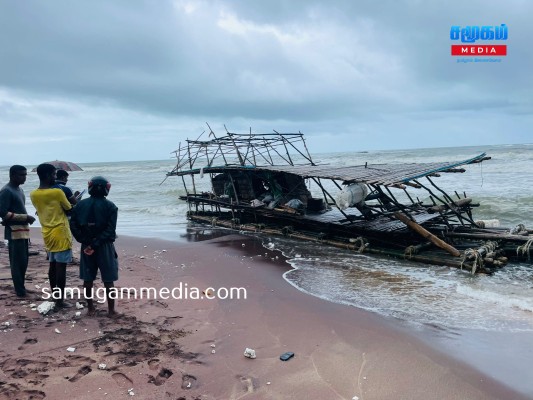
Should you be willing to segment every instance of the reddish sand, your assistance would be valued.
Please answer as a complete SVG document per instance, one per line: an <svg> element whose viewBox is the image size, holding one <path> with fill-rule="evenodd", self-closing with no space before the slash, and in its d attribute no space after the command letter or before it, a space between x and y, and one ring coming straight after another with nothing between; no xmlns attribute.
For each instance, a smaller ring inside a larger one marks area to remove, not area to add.
<svg viewBox="0 0 533 400"><path fill-rule="evenodd" d="M116 244L121 266L118 287L166 287L199 288L244 287L247 292L247 299L220 300L134 299L118 301L117 310L125 315L114 321L105 316L106 304L100 305L98 317L74 316L75 308L44 316L30 309L29 304L41 302L17 299L12 290L5 246L0 249L0 323L10 322L0 332L0 399L108 399L126 398L131 388L135 399L363 399L520 399L524 397L455 360L428 347L416 339L396 329L388 320L355 308L331 303L298 291L281 277L290 266L252 239L236 235L229 235L202 242L182 243L136 238L120 238ZM46 287L47 262L41 248L40 255L31 256L27 287ZM68 286L78 287L77 264L69 267ZM257 359L246 359L243 354L246 347L256 350ZM287 362L280 361L279 356L288 350L296 354ZM67 351L67 347L76 347L73 353ZM97 368L104 362L105 369Z"/></svg>

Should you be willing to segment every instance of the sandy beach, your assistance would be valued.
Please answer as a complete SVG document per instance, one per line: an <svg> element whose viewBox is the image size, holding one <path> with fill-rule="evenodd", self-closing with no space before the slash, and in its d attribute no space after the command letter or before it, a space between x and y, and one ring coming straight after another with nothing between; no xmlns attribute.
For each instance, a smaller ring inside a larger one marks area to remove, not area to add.
<svg viewBox="0 0 533 400"><path fill-rule="evenodd" d="M85 308L78 317L74 308L43 316L30 308L42 301L36 298L20 299L12 292L6 246L0 248L0 399L114 399L118 398L190 400L201 399L524 399L522 395L396 328L391 321L353 307L331 303L301 292L285 281L282 276L290 267L279 254L265 250L256 239L230 234L199 242L174 242L121 236L117 242L120 264L118 287L189 288L246 288L246 299L125 299L117 301L117 310L124 315L115 320L106 317L106 304L101 304L97 317L87 318ZM30 257L27 287L38 291L46 286L47 263L37 231L33 231L32 251L39 253ZM77 264L68 267L68 287L80 287ZM254 348L257 358L251 359L243 356L245 348ZM279 356L289 351L296 355L288 361L280 361Z"/></svg>

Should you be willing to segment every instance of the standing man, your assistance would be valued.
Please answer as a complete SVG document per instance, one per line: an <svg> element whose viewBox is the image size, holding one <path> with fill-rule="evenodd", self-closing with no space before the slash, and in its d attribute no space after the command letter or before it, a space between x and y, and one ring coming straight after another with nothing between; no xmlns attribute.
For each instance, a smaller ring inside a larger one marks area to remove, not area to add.
<svg viewBox="0 0 533 400"><path fill-rule="evenodd" d="M35 221L35 218L27 214L25 207L25 196L23 190L19 187L25 183L27 175L27 170L24 166L18 165L12 165L9 171L9 181L0 191L0 216L2 219L2 225L5 225L5 238L8 242L9 258L12 278L15 291L17 296L21 297L25 297L27 293L25 286L25 276L28 264L28 248L30 235L29 230L29 225Z"/></svg>
<svg viewBox="0 0 533 400"><path fill-rule="evenodd" d="M41 164L36 168L40 183L39 188L30 193L31 200L37 211L40 223L41 223L43 240L49 254L49 259L50 265L48 274L52 293L52 297L56 300L56 308L70 307L71 305L64 301L66 281L66 264L72 261L72 239L66 212L73 208L61 189L51 187L55 184L56 174L56 168L50 164Z"/></svg>
<svg viewBox="0 0 533 400"><path fill-rule="evenodd" d="M104 177L96 176L89 181L88 186L89 198L80 201L73 210L70 223L72 232L76 240L81 243L80 260L80 277L84 282L85 297L88 304L88 316L95 315L95 311L93 296L93 283L99 270L105 287L108 304L108 317L116 317L115 306L115 295L114 282L118 280L118 262L114 244L116 237L116 229L118 210L114 203L106 199L110 189L111 185Z"/></svg>
<svg viewBox="0 0 533 400"><path fill-rule="evenodd" d="M65 194L70 203L74 206L77 202L77 196L80 194L77 190L74 194L72 191L66 184L68 180L68 176L69 176L68 172L62 169L58 169L56 172L56 179L54 187L61 189Z"/></svg>

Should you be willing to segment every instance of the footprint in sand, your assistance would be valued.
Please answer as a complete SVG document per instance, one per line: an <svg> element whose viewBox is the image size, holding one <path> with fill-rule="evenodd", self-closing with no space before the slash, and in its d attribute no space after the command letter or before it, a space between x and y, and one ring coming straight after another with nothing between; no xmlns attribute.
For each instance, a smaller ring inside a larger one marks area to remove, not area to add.
<svg viewBox="0 0 533 400"><path fill-rule="evenodd" d="M167 303L163 301L155 300L151 300L147 302L140 306L140 308L145 308L149 306L153 306L158 308L162 308L164 309L168 308L168 303Z"/></svg>
<svg viewBox="0 0 533 400"><path fill-rule="evenodd" d="M241 382L242 388L246 393L253 393L258 386L256 378L251 377L247 376L237 375L236 378Z"/></svg>
<svg viewBox="0 0 533 400"><path fill-rule="evenodd" d="M3 400L40 400L45 398L46 396L45 392L40 391L36 390L22 390L19 385L13 383L0 385L0 398Z"/></svg>
<svg viewBox="0 0 533 400"><path fill-rule="evenodd" d="M112 377L119 387L124 388L128 387L129 389L130 387L133 382L129 377L122 373L118 372L112 375Z"/></svg>
<svg viewBox="0 0 533 400"><path fill-rule="evenodd" d="M156 386L160 386L164 384L169 377L173 375L172 371L166 368L162 368L159 373L156 377L150 376L149 381L149 383L152 383L156 385Z"/></svg>
<svg viewBox="0 0 533 400"><path fill-rule="evenodd" d="M148 362L148 365L151 370L155 370L158 369L160 360L158 359L153 359Z"/></svg>
<svg viewBox="0 0 533 400"><path fill-rule="evenodd" d="M17 397L13 397L13 399L22 400L41 400L46 398L46 396L45 392L36 390L25 390L20 393L17 393Z"/></svg>
<svg viewBox="0 0 533 400"><path fill-rule="evenodd" d="M73 377L68 380L71 382L75 382L82 378L84 376L90 373L92 370L90 366L82 366L78 371Z"/></svg>
<svg viewBox="0 0 533 400"><path fill-rule="evenodd" d="M69 356L65 357L64 361L57 365L59 367L78 367L87 366L91 364L96 362L95 360L89 357L82 356L78 355L72 355L74 356Z"/></svg>
<svg viewBox="0 0 533 400"><path fill-rule="evenodd" d="M182 381L181 388L185 390L192 389L196 387L197 382L197 378L191 375L185 374L182 377Z"/></svg>

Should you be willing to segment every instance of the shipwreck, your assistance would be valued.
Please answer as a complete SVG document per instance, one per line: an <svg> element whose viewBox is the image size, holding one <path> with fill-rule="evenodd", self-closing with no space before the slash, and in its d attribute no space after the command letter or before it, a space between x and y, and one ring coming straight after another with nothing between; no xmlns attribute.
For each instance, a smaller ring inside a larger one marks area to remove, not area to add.
<svg viewBox="0 0 533 400"><path fill-rule="evenodd" d="M300 133L237 134L228 131L218 136L209 128L208 140L188 140L175 151L177 165L166 175L180 177L186 194L180 198L188 203L187 218L196 222L243 231L260 232L273 235L283 235L366 253L400 258L413 261L459 268L472 273L491 273L507 264L511 258L530 261L533 232L521 224L511 229L496 226L489 220L476 220L472 213L478 205L463 191L450 194L437 185L437 178L443 174L456 174L465 172L465 166L486 161L491 158L483 153L461 161L428 163L384 164L363 163L349 166L326 165L314 162L307 148L304 135ZM197 179L206 175L210 177L210 190L197 190Z"/></svg>

